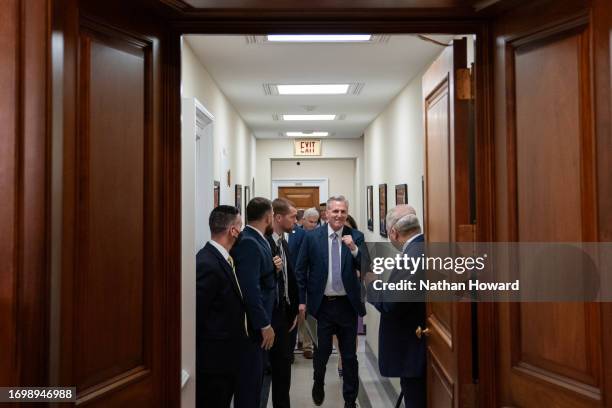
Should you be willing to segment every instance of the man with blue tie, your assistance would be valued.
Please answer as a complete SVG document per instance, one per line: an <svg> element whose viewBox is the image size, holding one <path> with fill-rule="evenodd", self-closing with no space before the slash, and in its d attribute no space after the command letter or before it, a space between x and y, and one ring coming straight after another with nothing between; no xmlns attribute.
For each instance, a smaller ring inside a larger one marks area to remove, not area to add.
<svg viewBox="0 0 612 408"><path fill-rule="evenodd" d="M248 224L242 232L240 240L232 248L231 253L236 265L236 272L242 291L249 319L254 330L254 337L258 343L260 351L256 358L242 366L241 377L255 379L259 385L251 400L252 403L260 401L265 352L271 348L274 342L275 334L271 324L272 314L276 297L276 270L272 255L271 248L264 235L272 233L272 206L270 200L256 196L248 204L246 209Z"/></svg>
<svg viewBox="0 0 612 408"><path fill-rule="evenodd" d="M362 252L366 252L363 233L344 226L348 213L348 202L344 196L335 196L328 199L326 207L327 223L305 236L300 251L296 267L298 282L300 303L299 308L302 321L307 312L317 319L317 333L318 345L314 355L314 382L312 392L313 402L318 406L324 402L324 382L326 367L332 348L332 337L334 333L338 338L340 352L344 367L343 384L343 397L347 408L355 407L358 393L358 365L356 351L357 321L359 316L365 315L365 309L361 301L361 286L356 271L361 268Z"/></svg>
<svg viewBox="0 0 612 408"><path fill-rule="evenodd" d="M416 294L413 300L394 298L393 294L382 295L373 293L371 282L380 277L369 272L365 278L368 289L368 298L380 313L379 338L379 351L378 358L381 375L387 377L400 377L400 384L406 408L426 408L426 344L425 337L419 338L416 333L418 327L425 327L426 308L423 294ZM421 257L424 251L424 237L414 208L408 205L400 205L389 211L386 217L387 232L390 241L394 247L409 257ZM405 279L415 281L423 278L423 270L411 271L395 269L389 276L388 282L399 282Z"/></svg>

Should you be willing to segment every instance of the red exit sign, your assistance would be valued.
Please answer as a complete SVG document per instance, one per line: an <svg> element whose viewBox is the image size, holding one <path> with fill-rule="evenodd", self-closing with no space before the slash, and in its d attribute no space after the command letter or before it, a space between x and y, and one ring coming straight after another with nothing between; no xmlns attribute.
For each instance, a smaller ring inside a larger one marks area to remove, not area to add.
<svg viewBox="0 0 612 408"><path fill-rule="evenodd" d="M294 156L321 156L321 140L294 140Z"/></svg>

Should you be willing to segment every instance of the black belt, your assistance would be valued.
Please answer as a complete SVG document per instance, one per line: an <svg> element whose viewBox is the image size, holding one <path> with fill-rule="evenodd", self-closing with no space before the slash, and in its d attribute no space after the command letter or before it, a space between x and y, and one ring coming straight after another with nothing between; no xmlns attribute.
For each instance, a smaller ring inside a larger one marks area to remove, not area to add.
<svg viewBox="0 0 612 408"><path fill-rule="evenodd" d="M330 296L324 295L324 298L328 300L328 301L332 301L343 298L346 298L346 295L338 295Z"/></svg>

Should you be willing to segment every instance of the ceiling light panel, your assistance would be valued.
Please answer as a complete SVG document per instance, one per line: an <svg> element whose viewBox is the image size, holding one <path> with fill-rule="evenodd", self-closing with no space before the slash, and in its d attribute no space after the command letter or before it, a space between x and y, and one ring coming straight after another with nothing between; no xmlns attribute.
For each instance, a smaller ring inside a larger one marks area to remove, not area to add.
<svg viewBox="0 0 612 408"><path fill-rule="evenodd" d="M295 84L282 85L278 84L277 87L279 95L336 95L347 94L350 86L350 84L303 84L299 85Z"/></svg>
<svg viewBox="0 0 612 408"><path fill-rule="evenodd" d="M267 35L267 42L294 42L305 43L312 42L310 43L333 42L370 42L373 36L369 34L357 34L359 35L351 34L343 35L335 34L330 35L320 34L306 34L302 35Z"/></svg>
<svg viewBox="0 0 612 408"><path fill-rule="evenodd" d="M282 116L284 121L330 121L336 119L336 114L284 114Z"/></svg>
<svg viewBox="0 0 612 408"><path fill-rule="evenodd" d="M264 95L275 96L308 96L331 95L360 95L365 85L364 83L354 82L355 83L337 84L282 84L264 83L263 86Z"/></svg>
<svg viewBox="0 0 612 408"><path fill-rule="evenodd" d="M329 135L329 132L323 131L313 131L311 132L304 131L300 132L286 132L286 136L291 137L325 137Z"/></svg>

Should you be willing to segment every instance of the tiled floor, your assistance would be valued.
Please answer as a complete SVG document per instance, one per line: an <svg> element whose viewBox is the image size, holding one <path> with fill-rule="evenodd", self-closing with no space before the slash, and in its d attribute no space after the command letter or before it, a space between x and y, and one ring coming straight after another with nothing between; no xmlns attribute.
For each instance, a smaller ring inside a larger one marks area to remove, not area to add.
<svg viewBox="0 0 612 408"><path fill-rule="evenodd" d="M388 395L388 389L383 386L378 375L378 368L374 366L365 353L365 338L360 335L358 353L360 383L359 408L366 408L374 407L378 408L395 407L394 403ZM312 377L313 373L312 360L305 359L299 351L295 353L295 362L292 367L291 396L291 402L292 408L308 408L316 406L312 401L311 392L313 381ZM322 407L335 408L342 408L344 404L342 393L342 381L337 372L338 354L334 352L331 356L327 366L325 390L325 400ZM268 400L268 408L272 408L271 398Z"/></svg>

